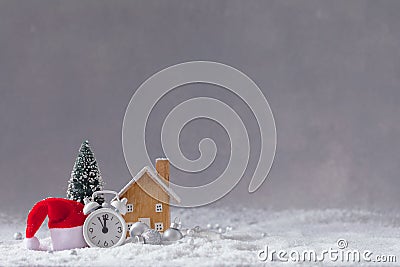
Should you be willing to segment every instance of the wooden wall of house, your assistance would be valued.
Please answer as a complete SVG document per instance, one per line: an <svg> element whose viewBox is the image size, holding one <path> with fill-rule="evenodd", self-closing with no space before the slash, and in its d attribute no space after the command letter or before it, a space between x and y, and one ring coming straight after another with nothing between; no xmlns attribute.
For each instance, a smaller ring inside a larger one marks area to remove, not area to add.
<svg viewBox="0 0 400 267"><path fill-rule="evenodd" d="M133 204L133 212L127 213L124 217L126 223L133 223L138 221L138 218L150 218L150 227L155 229L154 223L158 222L162 222L164 231L169 228L170 224L170 209L169 205L170 199L169 195L156 183L151 179L146 172L143 177L138 180L139 181L135 183L120 197L122 198L126 197L128 200L127 204ZM157 203L162 203L163 208L162 212L157 212L155 207ZM161 201L149 196L145 191L149 192L158 199L162 200ZM144 188L145 190L141 189Z"/></svg>

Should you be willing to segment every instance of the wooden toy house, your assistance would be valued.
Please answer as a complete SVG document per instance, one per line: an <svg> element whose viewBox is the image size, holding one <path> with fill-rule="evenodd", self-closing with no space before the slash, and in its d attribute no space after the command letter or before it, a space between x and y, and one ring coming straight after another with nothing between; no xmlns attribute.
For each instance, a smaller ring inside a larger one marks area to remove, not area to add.
<svg viewBox="0 0 400 267"><path fill-rule="evenodd" d="M170 209L169 204L171 199L179 203L181 199L172 190L169 186L169 161L166 159L156 159L156 171L146 165L119 193L119 198L127 198L127 213L123 216L129 228L135 222L140 221L147 224L151 228L162 232L170 227Z"/></svg>

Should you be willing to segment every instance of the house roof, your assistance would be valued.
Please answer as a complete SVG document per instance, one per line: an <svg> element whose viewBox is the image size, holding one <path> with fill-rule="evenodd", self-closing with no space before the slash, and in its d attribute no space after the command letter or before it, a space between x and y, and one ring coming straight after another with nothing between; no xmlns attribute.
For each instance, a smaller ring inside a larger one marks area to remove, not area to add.
<svg viewBox="0 0 400 267"><path fill-rule="evenodd" d="M153 171L150 167L146 166L134 177L124 186L118 194L119 197L125 193L130 187L140 179L142 178L145 173L147 173L151 179L155 182L170 196L175 199L175 201L179 203L180 201L180 197L162 180L164 180L157 172Z"/></svg>

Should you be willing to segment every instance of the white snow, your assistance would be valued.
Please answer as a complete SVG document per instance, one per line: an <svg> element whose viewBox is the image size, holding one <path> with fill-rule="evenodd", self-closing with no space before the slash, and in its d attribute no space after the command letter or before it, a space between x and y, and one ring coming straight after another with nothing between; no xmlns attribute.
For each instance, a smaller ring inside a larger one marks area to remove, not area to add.
<svg viewBox="0 0 400 267"><path fill-rule="evenodd" d="M221 235L215 232L203 232L192 238L186 237L179 242L166 245L145 245L129 243L117 248L107 249L88 248L57 252L37 251L30 251L25 249L21 241L13 240L14 233L18 231L24 232L25 224L24 219L18 218L12 219L4 214L0 214L0 266L236 266L261 265L266 263L260 261L257 256L258 252L268 244L269 249L279 250L284 249L288 251L294 250L299 251L314 249L318 252L330 248L338 249L336 242L340 237L348 241L348 249L369 250L376 255L395 255L400 262L400 217L396 215L388 215L364 211L334 210L314 210L274 211L239 208L233 210L207 207L192 209L173 209L173 216L180 216L183 226L192 228L197 225L205 229L207 224L233 227L233 232ZM314 265L349 266L347 262L331 262L328 257L323 263L306 262L299 265L306 266ZM45 226L39 231L38 236L43 244L49 246L50 242L48 231ZM267 261L268 265L278 266L288 265L275 259L272 263ZM399 263L387 263L386 266L395 266ZM375 265L371 263L362 263L369 266Z"/></svg>

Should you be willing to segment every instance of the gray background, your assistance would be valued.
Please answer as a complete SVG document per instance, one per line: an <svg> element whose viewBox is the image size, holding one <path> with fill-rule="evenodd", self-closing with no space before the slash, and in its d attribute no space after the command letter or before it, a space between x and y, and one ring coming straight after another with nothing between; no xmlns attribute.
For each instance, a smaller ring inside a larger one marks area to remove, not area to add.
<svg viewBox="0 0 400 267"><path fill-rule="evenodd" d="M162 119L174 105L193 96L212 95L231 105L246 122L254 150L246 176L234 190L215 205L243 205L274 208L309 208L338 207L398 210L400 198L399 161L400 105L400 1L184 1L42 1L0 1L0 206L2 210L27 211L36 201L48 196L64 196L71 169L81 142L85 137L90 140L108 189L120 189L130 178L122 153L121 136L122 121L126 106L138 86L152 74L170 65L193 60L211 60L231 65L243 71L257 83L266 96L274 113L278 134L278 143L276 159L267 181L255 194L247 194L247 187L257 158L259 139L257 126L247 106L226 90L211 86L191 85L177 89L157 104L147 127L148 146L152 158L163 156L159 138ZM201 184L210 180L223 170L229 155L229 143L223 129L213 122L198 119L185 127L181 140L183 152L190 158L198 157L197 144L201 137L214 137L220 151L214 166L202 174L188 174L172 169L172 179L179 184Z"/></svg>

